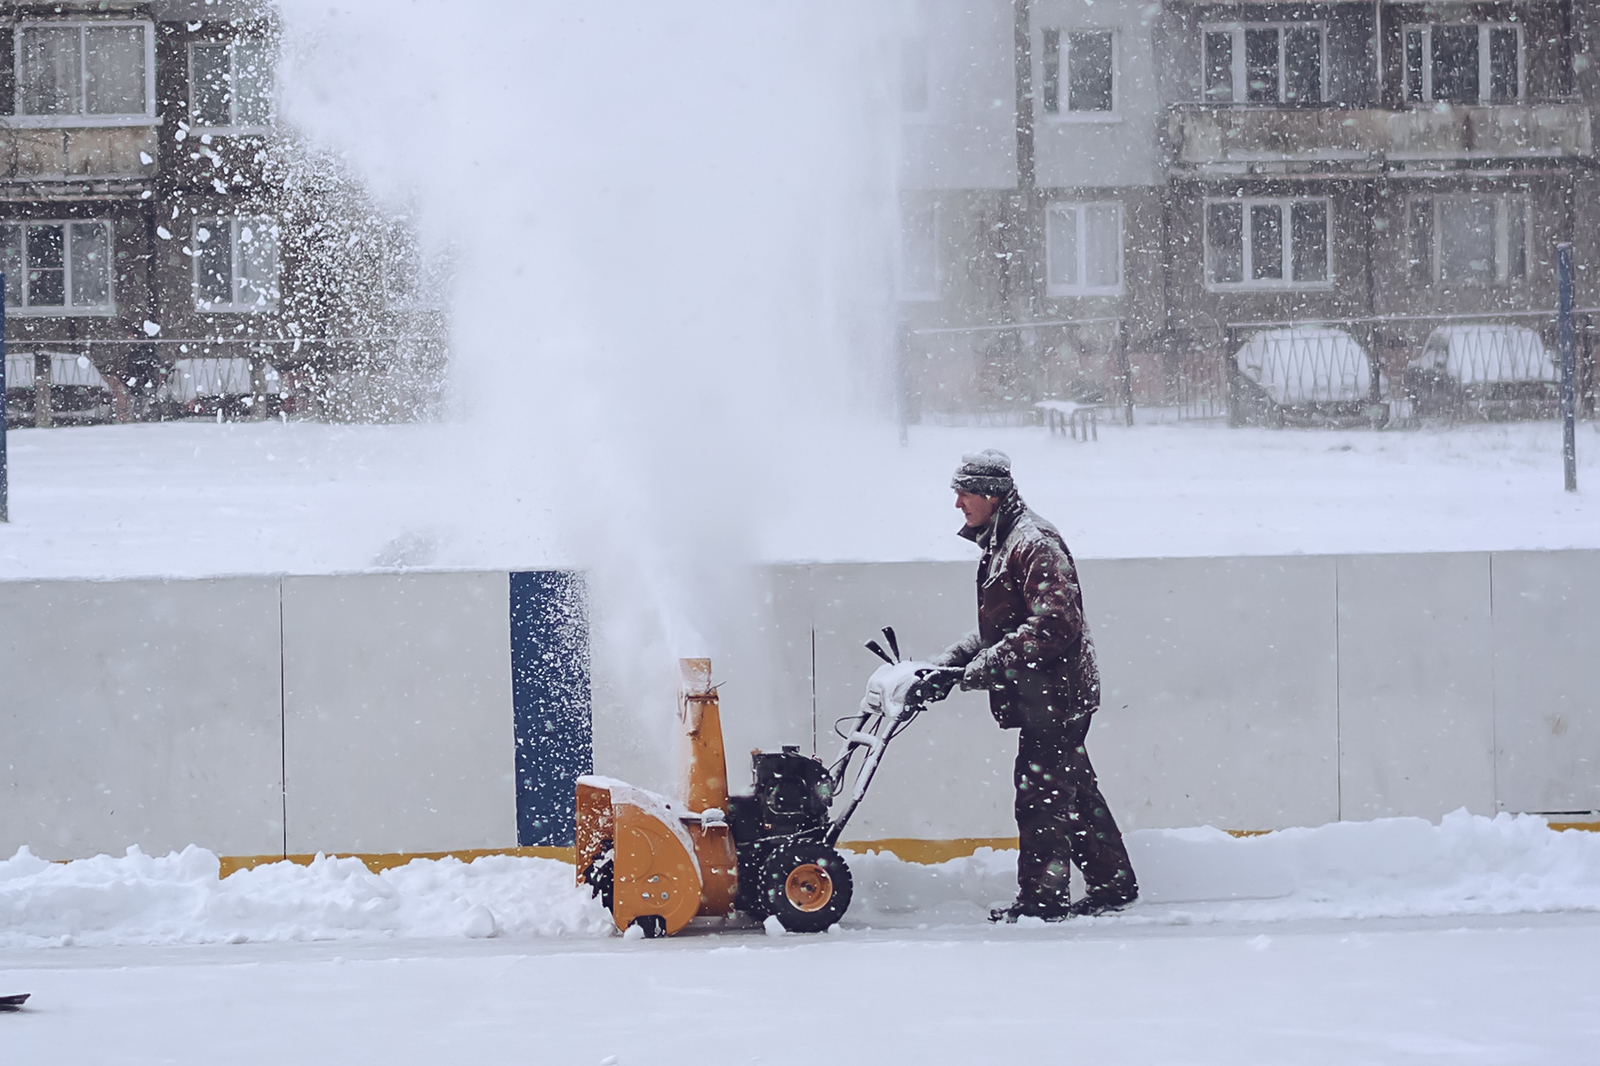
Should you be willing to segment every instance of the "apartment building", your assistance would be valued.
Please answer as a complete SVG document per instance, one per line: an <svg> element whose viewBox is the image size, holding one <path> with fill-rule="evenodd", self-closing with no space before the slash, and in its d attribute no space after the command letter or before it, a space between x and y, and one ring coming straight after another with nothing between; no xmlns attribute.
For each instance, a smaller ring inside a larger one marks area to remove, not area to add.
<svg viewBox="0 0 1600 1066"><path fill-rule="evenodd" d="M9 5L0 20L0 266L7 278L8 391L15 423L211 415L255 417L286 413L349 417L364 401L416 403L427 390L417 379L379 396L372 389L400 368L421 379L444 358L439 306L419 292L416 248L405 226L380 217L358 184L296 142L277 123L273 80L278 30L268 7L229 0L96 1Z"/></svg>
<svg viewBox="0 0 1600 1066"><path fill-rule="evenodd" d="M1227 373L1226 359L1254 328L1275 323L1340 323L1376 360L1379 378L1395 377L1441 321L1493 314L1543 330L1555 301L1554 245L1575 242L1581 306L1595 307L1596 216L1593 128L1597 81L1590 57L1595 15L1575 0L1279 3L1101 0L999 0L981 9L993 28L982 38L966 37L964 25L982 21L969 6L930 0L923 9L929 39L941 42L951 82L926 94L998 101L997 88L966 86L959 49L1012 81L1011 115L985 115L995 132L1008 121L1013 143L988 153L987 199L1014 207L1005 225L975 224L966 172L927 164L957 143L971 173L980 145L958 128L965 115L955 107L905 141L906 263L925 262L901 274L935 280L901 302L907 394L934 413L1018 410L1043 395L1182 401L1188 383ZM966 346L967 374L930 356L969 336L990 338ZM934 205L939 264L925 264L929 205ZM983 278L1009 277L1005 295L961 264L981 264Z"/></svg>

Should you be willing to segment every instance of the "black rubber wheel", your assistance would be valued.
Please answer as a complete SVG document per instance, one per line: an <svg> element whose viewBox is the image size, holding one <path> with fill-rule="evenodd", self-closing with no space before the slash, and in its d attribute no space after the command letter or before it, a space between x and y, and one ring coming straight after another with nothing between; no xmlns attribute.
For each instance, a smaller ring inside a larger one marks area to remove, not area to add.
<svg viewBox="0 0 1600 1066"><path fill-rule="evenodd" d="M654 914L637 916L630 923L630 927L638 927L643 931L645 938L653 939L664 936L666 931L666 922L664 917Z"/></svg>
<svg viewBox="0 0 1600 1066"><path fill-rule="evenodd" d="M610 840L606 840L601 843L600 851L583 872L583 882L590 887L592 895L598 897L607 910L612 910L614 905L614 845Z"/></svg>
<svg viewBox="0 0 1600 1066"><path fill-rule="evenodd" d="M778 846L764 862L760 876L760 899L767 914L775 916L787 931L800 933L823 932L838 921L845 913L851 900L853 885L850 870L837 851L821 843L805 841L792 841Z"/></svg>

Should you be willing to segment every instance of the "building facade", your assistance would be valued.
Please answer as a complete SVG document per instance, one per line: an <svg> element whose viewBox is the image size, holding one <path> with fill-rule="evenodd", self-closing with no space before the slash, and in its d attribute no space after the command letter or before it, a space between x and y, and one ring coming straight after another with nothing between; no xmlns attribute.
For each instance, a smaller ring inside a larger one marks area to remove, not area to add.
<svg viewBox="0 0 1600 1066"><path fill-rule="evenodd" d="M917 44L906 87L905 152L902 176L902 379L912 417L1005 417L1047 397L1176 405L1192 414L1220 413L1239 347L1267 327L1300 341L1313 326L1337 327L1370 355L1373 373L1361 380L1376 402L1444 324L1481 322L1484 330L1552 332L1556 242L1574 243L1579 308L1596 307L1597 214L1593 120L1600 87L1590 56L1597 15L1578 0L1404 3L1375 0L1261 4L1214 0L994 0L986 6L927 0Z"/></svg>
<svg viewBox="0 0 1600 1066"><path fill-rule="evenodd" d="M419 290L419 259L409 227L377 210L357 182L295 140L276 120L273 77L278 33L270 10L253 4L203 0L101 1L9 5L0 20L0 266L7 279L8 394L14 423L209 416L409 417L430 401L443 359L443 325L438 302Z"/></svg>

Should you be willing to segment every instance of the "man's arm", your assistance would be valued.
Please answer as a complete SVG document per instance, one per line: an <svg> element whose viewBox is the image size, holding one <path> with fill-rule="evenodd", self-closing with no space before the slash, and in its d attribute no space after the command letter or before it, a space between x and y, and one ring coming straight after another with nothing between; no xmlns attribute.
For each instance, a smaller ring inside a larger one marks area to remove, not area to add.
<svg viewBox="0 0 1600 1066"><path fill-rule="evenodd" d="M943 667L964 667L983 649L978 630L974 629L960 640L930 660L932 665Z"/></svg>

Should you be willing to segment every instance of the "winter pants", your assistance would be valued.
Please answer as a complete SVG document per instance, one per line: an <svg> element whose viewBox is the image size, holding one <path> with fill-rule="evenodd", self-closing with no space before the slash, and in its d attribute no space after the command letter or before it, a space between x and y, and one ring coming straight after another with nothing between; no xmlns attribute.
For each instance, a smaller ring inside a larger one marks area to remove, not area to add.
<svg viewBox="0 0 1600 1066"><path fill-rule="evenodd" d="M1021 731L1014 778L1016 790L1015 812L1020 838L1018 873L1020 904L1043 911L1063 909L1070 901L1070 863L1076 863L1083 874L1089 892L1130 899L1137 894L1137 883L1121 835L1101 793L1084 744L1090 721L1086 716L1081 721L1049 729Z"/></svg>

